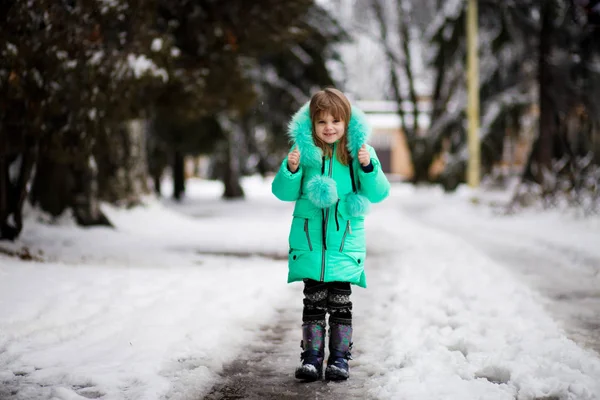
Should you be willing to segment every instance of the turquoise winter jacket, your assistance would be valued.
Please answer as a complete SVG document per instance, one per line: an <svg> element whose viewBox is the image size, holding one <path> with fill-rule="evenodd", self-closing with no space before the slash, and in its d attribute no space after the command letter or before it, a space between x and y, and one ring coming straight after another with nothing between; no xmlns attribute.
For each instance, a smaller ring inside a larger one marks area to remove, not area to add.
<svg viewBox="0 0 600 400"><path fill-rule="evenodd" d="M370 204L380 202L388 196L390 185L382 170L374 149L367 145L374 171L364 172L360 166L357 157L359 149L367 142L370 132L365 116L357 107L352 107L351 116L347 132L348 138L348 149L353 159L351 167L341 164L334 155L333 159L325 159L320 148L314 144L308 103L293 116L289 125L288 134L292 142L292 150L296 145L300 152L300 167L294 174L287 169L287 158L283 160L272 184L272 192L279 200L296 202L289 237L288 282L300 281L306 278L324 282L344 281L366 288L365 266L366 246L364 220Z"/></svg>

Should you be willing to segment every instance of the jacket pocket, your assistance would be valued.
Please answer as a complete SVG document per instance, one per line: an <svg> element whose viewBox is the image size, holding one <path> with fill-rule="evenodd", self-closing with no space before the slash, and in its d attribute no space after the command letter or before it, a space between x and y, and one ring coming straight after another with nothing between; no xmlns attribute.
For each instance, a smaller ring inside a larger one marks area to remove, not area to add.
<svg viewBox="0 0 600 400"><path fill-rule="evenodd" d="M301 198L296 201L296 205L294 207L293 216L295 217L312 219L317 217L321 214L321 210L315 206L308 200L304 198Z"/></svg>
<svg viewBox="0 0 600 400"><path fill-rule="evenodd" d="M309 252L318 247L316 232L317 223L309 218L303 217L298 217L294 216L292 221L292 225L290 230L289 243L289 248L296 250L300 250Z"/></svg>
<svg viewBox="0 0 600 400"><path fill-rule="evenodd" d="M339 252L343 252L344 247L345 245L346 239L349 234L351 234L351 221L349 220L347 220L346 227L342 237L341 244L339 250Z"/></svg>
<svg viewBox="0 0 600 400"><path fill-rule="evenodd" d="M310 251L313 251L312 245L310 237L309 226L309 219L305 217L304 228L305 233L309 248Z"/></svg>

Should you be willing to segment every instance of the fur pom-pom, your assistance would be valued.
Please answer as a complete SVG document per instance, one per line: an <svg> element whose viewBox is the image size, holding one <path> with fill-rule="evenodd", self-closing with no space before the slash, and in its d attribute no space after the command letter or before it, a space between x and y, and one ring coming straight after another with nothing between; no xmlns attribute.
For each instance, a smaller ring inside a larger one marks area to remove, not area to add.
<svg viewBox="0 0 600 400"><path fill-rule="evenodd" d="M309 200L316 206L320 208L327 208L333 206L338 201L337 186L335 180L326 176L314 176L307 184L307 195Z"/></svg>
<svg viewBox="0 0 600 400"><path fill-rule="evenodd" d="M364 196L356 193L350 193L346 198L346 209L349 215L352 217L364 216L369 212L370 208L370 203L368 199Z"/></svg>

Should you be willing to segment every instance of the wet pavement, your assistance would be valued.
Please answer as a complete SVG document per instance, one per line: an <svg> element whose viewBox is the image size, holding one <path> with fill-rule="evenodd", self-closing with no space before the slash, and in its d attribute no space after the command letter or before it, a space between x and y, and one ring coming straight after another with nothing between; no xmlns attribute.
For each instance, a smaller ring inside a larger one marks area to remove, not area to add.
<svg viewBox="0 0 600 400"><path fill-rule="evenodd" d="M351 365L351 378L344 382L332 382L323 380L314 382L301 382L294 378L295 367L300 364L301 307L303 294L298 290L296 306L292 308L281 308L277 310L278 314L277 322L271 326L263 326L260 334L246 349L240 357L225 367L220 375L220 379L202 400L232 400L236 399L253 400L283 400L287 399L308 400L329 399L333 400L358 399L370 399L363 389L363 381L368 378L360 368L353 370Z"/></svg>
<svg viewBox="0 0 600 400"><path fill-rule="evenodd" d="M353 288L352 298L354 309L353 322L354 328L352 358L350 365L350 380L339 382L321 380L314 382L302 382L294 378L294 370L300 363L301 320L303 303L302 284L297 282L292 285L292 301L284 301L277 311L277 318L273 324L262 326L261 332L246 348L237 359L224 367L217 382L202 399L207 400L283 400L287 399L302 400L346 400L351 399L372 400L377 399L365 388L365 384L373 375L375 370L368 360L385 358L389 350L386 345L388 332L375 331L369 327L390 317L388 313L375 312L387 305L381 302L381 292L397 281L400 269L389 268L391 254L387 249L369 248L369 284L380 290Z"/></svg>
<svg viewBox="0 0 600 400"><path fill-rule="evenodd" d="M342 393L335 392L344 392L348 382L338 383L321 381L308 383L303 383L294 379L293 374L295 366L299 361L300 348L296 337L300 331L296 327L298 323L298 314L294 313L289 310L279 310L279 319L276 325L272 327L264 327L261 335L247 348L247 352L230 364L225 367L221 374L221 380L204 399L209 400L257 399L341 399L348 398ZM290 346L293 341L298 346Z"/></svg>

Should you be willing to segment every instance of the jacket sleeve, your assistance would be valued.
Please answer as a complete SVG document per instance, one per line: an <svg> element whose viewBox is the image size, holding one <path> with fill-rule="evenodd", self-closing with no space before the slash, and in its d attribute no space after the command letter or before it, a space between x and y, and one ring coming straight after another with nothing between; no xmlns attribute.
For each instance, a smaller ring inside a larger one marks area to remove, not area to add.
<svg viewBox="0 0 600 400"><path fill-rule="evenodd" d="M287 166L287 156L283 161L272 183L272 193L279 199L283 201L294 201L300 198L303 172L302 166L299 166L298 170L294 173L290 172Z"/></svg>
<svg viewBox="0 0 600 400"><path fill-rule="evenodd" d="M371 146L367 146L369 151L373 168L372 172L366 172L361 168L358 169L359 179L361 186L359 192L368 198L371 203L378 203L385 199L389 194L390 188L390 184L382 170L380 162L375 151Z"/></svg>

